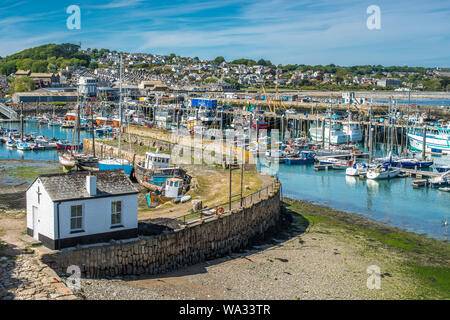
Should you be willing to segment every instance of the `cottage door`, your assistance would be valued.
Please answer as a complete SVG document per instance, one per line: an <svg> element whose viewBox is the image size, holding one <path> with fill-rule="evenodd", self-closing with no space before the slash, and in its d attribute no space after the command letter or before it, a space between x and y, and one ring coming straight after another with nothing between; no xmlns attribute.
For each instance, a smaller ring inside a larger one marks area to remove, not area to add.
<svg viewBox="0 0 450 320"><path fill-rule="evenodd" d="M38 224L39 220L38 213L38 208L35 206L33 206L32 209L33 228L33 238L39 240Z"/></svg>

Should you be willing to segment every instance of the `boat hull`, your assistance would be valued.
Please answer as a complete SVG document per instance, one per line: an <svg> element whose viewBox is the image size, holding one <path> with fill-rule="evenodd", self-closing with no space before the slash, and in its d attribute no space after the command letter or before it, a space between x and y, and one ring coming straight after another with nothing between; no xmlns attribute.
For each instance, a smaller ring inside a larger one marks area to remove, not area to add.
<svg viewBox="0 0 450 320"><path fill-rule="evenodd" d="M285 163L290 165L305 164L309 164L314 163L314 158L305 159L287 158L285 159Z"/></svg>
<svg viewBox="0 0 450 320"><path fill-rule="evenodd" d="M397 177L400 173L400 170L392 170L388 171L369 171L367 174L367 178L373 180L378 180L389 179Z"/></svg>
<svg viewBox="0 0 450 320"><path fill-rule="evenodd" d="M127 175L131 175L133 167L132 165L124 163L125 164L117 163L111 163L100 161L98 163L98 169L101 171L115 170L119 170L122 169Z"/></svg>

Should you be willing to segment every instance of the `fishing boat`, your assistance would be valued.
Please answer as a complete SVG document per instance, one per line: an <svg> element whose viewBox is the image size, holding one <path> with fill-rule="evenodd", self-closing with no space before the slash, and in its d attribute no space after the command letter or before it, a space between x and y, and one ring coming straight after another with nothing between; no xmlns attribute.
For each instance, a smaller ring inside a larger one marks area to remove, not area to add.
<svg viewBox="0 0 450 320"><path fill-rule="evenodd" d="M349 176L355 176L366 175L368 171L368 166L364 163L357 163L353 165L353 166L346 169L346 175Z"/></svg>
<svg viewBox="0 0 450 320"><path fill-rule="evenodd" d="M450 171L449 171L442 173L440 176L430 179L430 182L431 186L436 187L445 187L450 186Z"/></svg>
<svg viewBox="0 0 450 320"><path fill-rule="evenodd" d="M82 143L78 145L73 145L68 142L64 140L65 141L60 141L56 142L56 146L58 150L78 150L83 149L83 143Z"/></svg>
<svg viewBox="0 0 450 320"><path fill-rule="evenodd" d="M319 164L322 165L331 165L341 163L341 164L345 164L347 162L344 160L342 160L335 158L330 157L319 161Z"/></svg>
<svg viewBox="0 0 450 320"><path fill-rule="evenodd" d="M113 126L116 127L116 128L120 126L120 119L118 118L114 118L113 121Z"/></svg>
<svg viewBox="0 0 450 320"><path fill-rule="evenodd" d="M8 140L6 143L6 147L12 149L12 148L16 148L16 142L13 140Z"/></svg>
<svg viewBox="0 0 450 320"><path fill-rule="evenodd" d="M133 167L130 164L128 160L124 159L106 159L98 161L98 167L100 171L113 170L117 170L122 169L127 175L131 175Z"/></svg>
<svg viewBox="0 0 450 320"><path fill-rule="evenodd" d="M408 159L402 158L396 158L398 159L393 159L387 163L394 167L405 168L427 168L433 165L434 161L433 160L427 161L422 161L418 159L412 158Z"/></svg>
<svg viewBox="0 0 450 320"><path fill-rule="evenodd" d="M34 142L37 143L44 143L48 142L48 138L47 140L44 136L38 136L34 138Z"/></svg>
<svg viewBox="0 0 450 320"><path fill-rule="evenodd" d="M349 168L353 167L354 163L354 160L350 160L344 161L346 160L341 160L338 162L336 162L332 164L333 169L341 170L345 170Z"/></svg>
<svg viewBox="0 0 450 320"><path fill-rule="evenodd" d="M425 152L437 152L445 154L450 154L450 129L443 127L436 127L432 128L426 128L426 141ZM424 140L423 135L423 130L416 129L408 132L408 136L411 144L411 149L421 151L424 149L423 144Z"/></svg>
<svg viewBox="0 0 450 320"><path fill-rule="evenodd" d="M112 133L113 129L112 126L108 125L104 125L95 129L95 132L100 135L104 135Z"/></svg>
<svg viewBox="0 0 450 320"><path fill-rule="evenodd" d="M91 155L85 154L75 154L73 155L77 162L77 167L82 170L98 170L99 166L99 159L96 157Z"/></svg>
<svg viewBox="0 0 450 320"><path fill-rule="evenodd" d="M285 158L285 163L290 165L293 164L305 164L314 163L315 159L314 152L310 151L302 151L299 157L289 157Z"/></svg>
<svg viewBox="0 0 450 320"><path fill-rule="evenodd" d="M351 143L357 143L362 141L362 134L360 124L357 122L347 122L349 123L344 123L343 127L343 131L348 137L348 142Z"/></svg>
<svg viewBox="0 0 450 320"><path fill-rule="evenodd" d="M396 157L392 155L392 152L390 152L387 158L381 159L380 160L393 167L402 168L427 168L433 165L435 161L431 160L421 160L414 158L406 158Z"/></svg>
<svg viewBox="0 0 450 320"><path fill-rule="evenodd" d="M68 112L65 116L66 119L70 121L75 121L77 118L77 113L73 112Z"/></svg>
<svg viewBox="0 0 450 320"><path fill-rule="evenodd" d="M330 128L330 123L326 123L324 129L322 124L313 124L309 130L310 135L312 140L319 142L323 141L328 142L334 145L340 144L344 144L349 142L349 136L342 130L342 126L340 123L332 122ZM323 135L324 132L324 137Z"/></svg>
<svg viewBox="0 0 450 320"><path fill-rule="evenodd" d="M25 142L18 142L16 146L17 150L23 151L27 151L31 150L31 148L29 144Z"/></svg>
<svg viewBox="0 0 450 320"><path fill-rule="evenodd" d="M59 122L54 120L50 120L48 124L50 126L60 126L63 125Z"/></svg>
<svg viewBox="0 0 450 320"><path fill-rule="evenodd" d="M42 125L48 125L49 121L50 120L46 118L42 118L39 120L39 124Z"/></svg>
<svg viewBox="0 0 450 320"><path fill-rule="evenodd" d="M77 163L75 158L74 158L72 154L68 153L64 153L59 155L59 163L63 166L63 170L66 172L70 171L71 170L75 167Z"/></svg>
<svg viewBox="0 0 450 320"><path fill-rule="evenodd" d="M450 192L450 187L442 187L437 190L445 192Z"/></svg>
<svg viewBox="0 0 450 320"><path fill-rule="evenodd" d="M107 125L113 125L113 121L110 120L106 117L102 117L100 116L95 118L95 121L98 126Z"/></svg>
<svg viewBox="0 0 450 320"><path fill-rule="evenodd" d="M144 161L140 162L135 165L135 173L134 175L137 181L143 186L150 190L161 190L166 180L173 177L182 179L185 185L190 185L190 176L186 174L186 170L179 167L170 167L170 156L166 154L162 154L158 152L147 152Z"/></svg>
<svg viewBox="0 0 450 320"><path fill-rule="evenodd" d="M379 165L373 168L370 168L367 173L367 178L373 180L389 179L397 177L400 173L400 170L398 169L385 164L381 165Z"/></svg>
<svg viewBox="0 0 450 320"><path fill-rule="evenodd" d="M257 122L253 124L253 128L260 130L268 129L269 128L269 124L267 122L263 121L257 121Z"/></svg>
<svg viewBox="0 0 450 320"><path fill-rule="evenodd" d="M172 177L167 179L164 183L162 188L151 192L147 196L148 207L155 207L170 201L175 201L179 202L183 197L186 189L185 188L184 180L179 178Z"/></svg>
<svg viewBox="0 0 450 320"><path fill-rule="evenodd" d="M285 159L286 159L284 152L281 150L267 150L265 154L265 157L268 162L274 162L281 163L285 163Z"/></svg>
<svg viewBox="0 0 450 320"><path fill-rule="evenodd" d="M73 122L65 121L67 122L62 123L61 128L66 129L71 129L75 127L73 126L75 126Z"/></svg>
<svg viewBox="0 0 450 320"><path fill-rule="evenodd" d="M450 171L450 165L442 165L438 166L436 165L435 167L436 171L441 173L445 172Z"/></svg>

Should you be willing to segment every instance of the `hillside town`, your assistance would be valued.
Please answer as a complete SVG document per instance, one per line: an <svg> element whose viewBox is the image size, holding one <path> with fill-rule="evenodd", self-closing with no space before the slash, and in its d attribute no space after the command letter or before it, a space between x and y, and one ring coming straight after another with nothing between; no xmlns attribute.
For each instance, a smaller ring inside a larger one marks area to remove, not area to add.
<svg viewBox="0 0 450 320"><path fill-rule="evenodd" d="M119 88L119 70L120 56L123 60L123 84L126 98L134 100L151 92L216 92L227 98L250 98L237 95L244 90L260 90L263 86L269 90L321 90L354 91L363 90L428 91L447 91L450 84L449 80L450 72L446 70L404 67L360 66L355 67L292 65L273 65L270 61L262 59L256 61L249 59L241 59L228 62L222 57L211 60L201 60L197 57L181 57L174 54L166 55L135 53L121 53L104 49L82 49L76 45L48 45L30 49L39 52L45 52L46 60L33 58L33 52L25 51L0 60L0 88L3 94L3 103L6 95L15 102L33 102L40 98L38 93L22 93L45 88L53 88L51 93L58 93L59 98L51 101L68 102L74 101L73 88L86 85L92 88L88 95L105 97L110 100L117 99ZM73 51L69 56L53 56L60 48L65 49ZM22 78L21 82L27 81L30 85L23 87L13 85Z"/></svg>

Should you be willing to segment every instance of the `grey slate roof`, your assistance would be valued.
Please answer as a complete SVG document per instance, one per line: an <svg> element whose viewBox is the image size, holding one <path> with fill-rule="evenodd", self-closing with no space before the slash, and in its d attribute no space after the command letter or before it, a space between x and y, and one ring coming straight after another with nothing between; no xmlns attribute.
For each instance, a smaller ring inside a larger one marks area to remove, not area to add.
<svg viewBox="0 0 450 320"><path fill-rule="evenodd" d="M133 185L128 176L121 170L111 170L109 171L81 172L62 174L41 175L36 179L40 180L53 202L81 199L121 195L138 193L138 191ZM86 186L86 177L90 174L97 177L97 195L92 197L88 194Z"/></svg>

